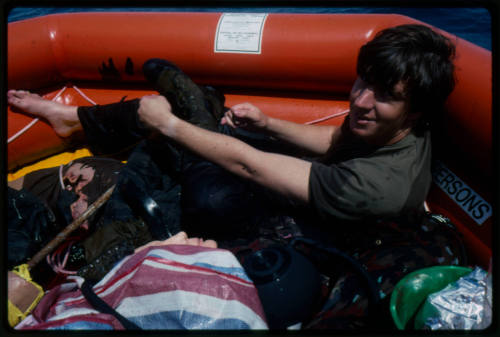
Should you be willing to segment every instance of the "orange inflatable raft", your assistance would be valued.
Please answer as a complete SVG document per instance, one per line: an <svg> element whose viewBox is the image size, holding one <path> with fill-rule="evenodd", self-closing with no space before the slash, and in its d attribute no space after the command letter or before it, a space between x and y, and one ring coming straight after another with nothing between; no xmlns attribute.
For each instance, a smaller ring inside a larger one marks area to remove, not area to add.
<svg viewBox="0 0 500 337"><path fill-rule="evenodd" d="M399 24L419 22L406 16L370 14L248 14L226 13L122 13L77 13L52 15L10 23L8 27L8 88L30 90L67 104L82 105L111 103L126 98L140 97L153 92L146 84L141 72L142 63L152 57L166 58L176 63L199 84L209 84L223 90L228 106L245 101L253 102L268 114L302 123L341 123L348 109L348 94L356 76L355 67L358 48L382 29ZM451 219L464 235L472 261L486 267L492 255L492 110L491 52L443 31L457 43L457 85L447 104L446 126L439 147L445 150L435 155L434 182L427 203L431 211L440 213ZM31 117L13 112L8 108L8 169L12 171L29 163L65 150L68 146L46 123L33 121ZM29 123L34 123L28 130L22 131Z"/></svg>

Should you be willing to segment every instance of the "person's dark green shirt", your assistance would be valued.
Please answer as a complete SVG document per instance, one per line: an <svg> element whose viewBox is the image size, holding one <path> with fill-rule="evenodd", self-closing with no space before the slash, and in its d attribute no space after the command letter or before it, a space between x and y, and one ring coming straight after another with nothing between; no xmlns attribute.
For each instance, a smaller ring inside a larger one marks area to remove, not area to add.
<svg viewBox="0 0 500 337"><path fill-rule="evenodd" d="M310 180L310 204L325 221L330 222L336 219L357 221L372 218L382 218L407 217L417 211L421 211L431 183L431 144L430 133L426 132L423 136L419 137L411 133L400 141L394 144L370 149L360 143L352 142L345 142L329 155L329 159L325 162L314 162L311 169Z"/></svg>

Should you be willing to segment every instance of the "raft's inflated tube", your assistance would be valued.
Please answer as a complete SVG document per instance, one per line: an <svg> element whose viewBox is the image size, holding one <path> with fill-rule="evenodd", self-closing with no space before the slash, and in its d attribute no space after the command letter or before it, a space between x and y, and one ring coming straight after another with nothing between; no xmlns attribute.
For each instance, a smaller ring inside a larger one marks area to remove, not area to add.
<svg viewBox="0 0 500 337"><path fill-rule="evenodd" d="M257 88L264 91L279 90L326 92L333 96L346 97L355 78L356 57L360 46L372 38L380 30L391 26L418 21L399 15L343 14L269 14L262 25L261 54L214 52L214 44L221 13L85 13L57 14L10 23L8 27L8 87L14 89L22 88L35 90L65 82L96 81L98 86L104 83L114 83L116 88L126 83L143 83L141 65L152 56L171 60L178 65L197 82L232 88ZM453 36L457 46L457 86L448 103L450 115L447 121L450 137L455 144L472 158L479 168L491 177L491 52Z"/></svg>

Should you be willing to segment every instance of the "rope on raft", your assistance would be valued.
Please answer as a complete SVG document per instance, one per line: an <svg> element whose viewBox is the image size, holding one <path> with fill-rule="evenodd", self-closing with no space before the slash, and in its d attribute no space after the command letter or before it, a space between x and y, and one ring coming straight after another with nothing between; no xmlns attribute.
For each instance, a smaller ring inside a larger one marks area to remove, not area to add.
<svg viewBox="0 0 500 337"><path fill-rule="evenodd" d="M303 123L307 125L316 124L323 121L327 120L344 115L348 113L349 111L349 109L326 116L310 121Z"/></svg>

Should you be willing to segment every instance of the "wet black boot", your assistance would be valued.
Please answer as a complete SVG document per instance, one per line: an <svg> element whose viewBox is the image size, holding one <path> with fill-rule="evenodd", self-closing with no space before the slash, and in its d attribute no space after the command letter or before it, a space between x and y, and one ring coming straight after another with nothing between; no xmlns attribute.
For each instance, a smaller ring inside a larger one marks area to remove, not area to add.
<svg viewBox="0 0 500 337"><path fill-rule="evenodd" d="M152 84L159 93L167 98L172 107L172 112L179 117L197 126L213 131L217 131L217 121L211 113L211 104L205 99L205 95L198 85L196 84L174 64L168 61L161 59L154 58L145 62L143 66L143 73L146 79Z"/></svg>

